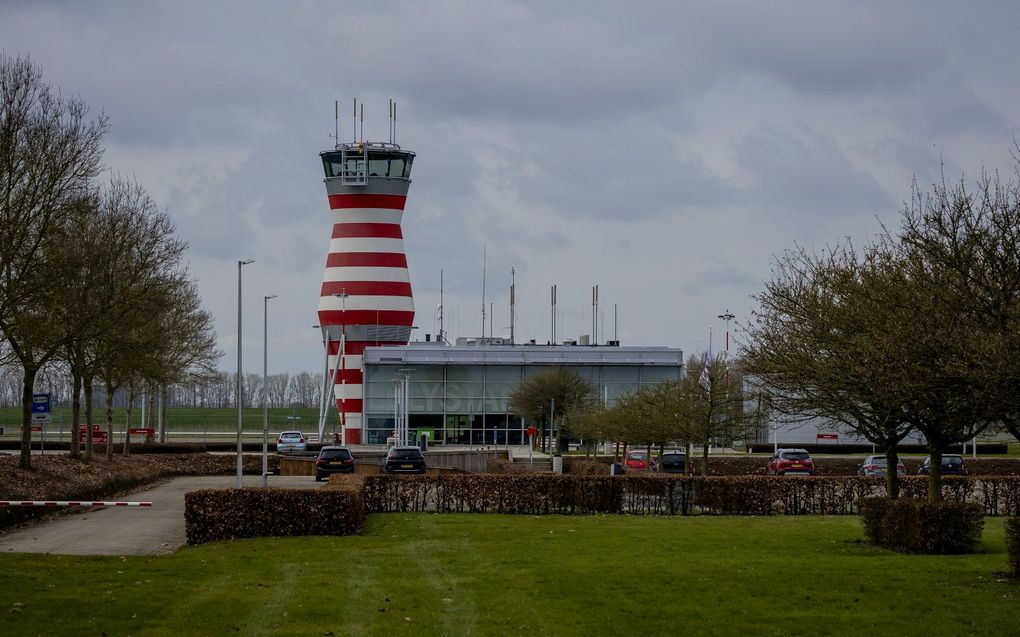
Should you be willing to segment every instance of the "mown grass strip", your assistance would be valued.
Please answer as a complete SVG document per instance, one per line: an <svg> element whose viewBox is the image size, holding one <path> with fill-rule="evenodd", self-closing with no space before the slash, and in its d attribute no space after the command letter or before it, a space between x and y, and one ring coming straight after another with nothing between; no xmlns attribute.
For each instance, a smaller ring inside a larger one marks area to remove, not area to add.
<svg viewBox="0 0 1020 637"><path fill-rule="evenodd" d="M580 635L688 634L851 635L867 634L1014 635L1017 627L1019 585L1001 578L1007 567L1002 519L988 519L981 553L964 556L904 556L866 546L857 517L711 517L435 515L420 514L371 514L363 536L255 539L188 547L173 555L147 558L96 558L0 554L6 585L0 588L0 628L4 634L196 635L201 634L316 635Z"/></svg>

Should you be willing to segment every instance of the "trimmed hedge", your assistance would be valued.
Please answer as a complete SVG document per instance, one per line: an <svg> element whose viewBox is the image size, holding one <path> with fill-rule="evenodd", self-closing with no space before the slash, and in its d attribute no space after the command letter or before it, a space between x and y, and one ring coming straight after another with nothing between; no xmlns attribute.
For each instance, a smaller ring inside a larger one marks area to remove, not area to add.
<svg viewBox="0 0 1020 637"><path fill-rule="evenodd" d="M530 513L620 513L682 515L699 514L722 515L846 515L859 513L861 498L886 495L883 478L849 477L686 476L663 474L629 474L617 477L527 473L523 474L474 474L451 476L369 476L366 485L366 507L369 512L411 511ZM1012 510L1020 493L1020 478L1000 478L983 482L968 478L946 477L942 496L950 503L973 501L989 516ZM927 477L908 477L902 481L902 493L908 497L927 499Z"/></svg>
<svg viewBox="0 0 1020 637"><path fill-rule="evenodd" d="M925 500L903 497L893 500L886 498L864 498L861 503L862 523L866 535L872 544L902 553L937 554L959 554L976 552L984 524L982 508L979 504L952 502L930 503Z"/></svg>
<svg viewBox="0 0 1020 637"><path fill-rule="evenodd" d="M1006 544L1010 570L1010 574L1013 578L1020 579L1020 517L1012 517L1006 520Z"/></svg>
<svg viewBox="0 0 1020 637"><path fill-rule="evenodd" d="M271 536L350 535L359 534L364 525L363 476L333 476L326 488L314 490L296 490L255 488L193 491L185 495L185 517L187 541L191 544L230 539Z"/></svg>
<svg viewBox="0 0 1020 637"><path fill-rule="evenodd" d="M368 512L395 512L418 511L528 514L622 513L623 482L610 477L584 477L550 474L471 474L459 475L450 474L417 476L366 476L365 505Z"/></svg>
<svg viewBox="0 0 1020 637"><path fill-rule="evenodd" d="M588 476L606 476L610 475L611 464L594 460L576 459L571 459L563 465L566 472L573 475Z"/></svg>

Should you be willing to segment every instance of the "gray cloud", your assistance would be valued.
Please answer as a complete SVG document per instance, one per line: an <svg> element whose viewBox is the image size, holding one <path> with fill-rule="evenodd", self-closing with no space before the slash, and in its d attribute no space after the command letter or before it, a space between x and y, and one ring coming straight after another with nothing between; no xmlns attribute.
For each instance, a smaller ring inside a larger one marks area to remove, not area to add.
<svg viewBox="0 0 1020 637"><path fill-rule="evenodd" d="M518 336L548 338L548 285L559 284L565 332L590 331L590 286L599 282L606 307L619 305L621 340L704 349L708 327L725 307L745 317L775 254L795 243L823 245L847 236L866 238L895 216L915 174L923 186L937 175L941 157L949 175L1012 167L1008 148L1020 117L1020 89L1011 80L1019 8L1011 3L891 2L781 2L644 3L433 0L417 2L336 3L317 0L298 3L238 3L8 2L0 6L0 40L8 54L30 53L50 81L112 115L106 163L142 182L175 218L230 361L234 344L236 258L256 258L246 275L245 313L254 315L261 294L277 293L270 358L284 370L318 369L320 346L312 329L330 225L317 152L333 144L333 99L341 98L341 138L351 138L350 98L364 99L367 136L385 139L387 97L399 100L399 142L419 153L403 228L422 331L432 331L440 270L444 270L448 328L477 334L480 320L482 244L487 247L496 333L507 324L506 291L511 266L518 268Z"/></svg>

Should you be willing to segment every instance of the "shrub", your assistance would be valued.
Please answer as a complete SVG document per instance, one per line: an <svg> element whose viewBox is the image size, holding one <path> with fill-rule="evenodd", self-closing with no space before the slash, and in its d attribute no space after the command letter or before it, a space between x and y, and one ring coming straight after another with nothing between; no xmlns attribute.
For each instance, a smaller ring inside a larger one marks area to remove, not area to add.
<svg viewBox="0 0 1020 637"><path fill-rule="evenodd" d="M588 477L547 474L503 474L430 475L422 476L366 476L365 499L366 509L371 512L417 511L536 514L617 513L622 511L623 484L612 477Z"/></svg>
<svg viewBox="0 0 1020 637"><path fill-rule="evenodd" d="M925 500L903 497L894 500L883 498L865 498L861 504L863 526L869 541L878 546L903 553L940 554L970 553L976 551L980 539L984 521L982 508L979 504L951 502L930 503Z"/></svg>
<svg viewBox="0 0 1020 637"><path fill-rule="evenodd" d="M1006 520L1006 544L1011 576L1016 579L1020 579L1020 517L1012 517Z"/></svg>
<svg viewBox="0 0 1020 637"><path fill-rule="evenodd" d="M228 539L270 536L340 535L352 535L360 532L364 524L364 503L361 476L342 476L347 479L334 482L339 476L334 476L326 488L315 490L293 490L256 488L194 491L185 495L185 517L187 541L192 544Z"/></svg>
<svg viewBox="0 0 1020 637"><path fill-rule="evenodd" d="M593 460L589 460L575 459L571 458L565 465L565 469L570 475L589 476L606 476L610 475L610 464Z"/></svg>
<svg viewBox="0 0 1020 637"><path fill-rule="evenodd" d="M993 515L1020 516L1020 476L1006 476L984 478L979 481L983 507L987 515Z"/></svg>

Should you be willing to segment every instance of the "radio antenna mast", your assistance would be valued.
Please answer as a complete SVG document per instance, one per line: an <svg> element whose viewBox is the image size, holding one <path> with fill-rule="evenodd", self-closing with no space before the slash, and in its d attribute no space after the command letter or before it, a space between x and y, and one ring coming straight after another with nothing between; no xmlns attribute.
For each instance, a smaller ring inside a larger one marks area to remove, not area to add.
<svg viewBox="0 0 1020 637"><path fill-rule="evenodd" d="M438 340L441 342L445 342L444 328L443 303L443 271L441 268L440 279L440 292L439 315L439 329Z"/></svg>
<svg viewBox="0 0 1020 637"><path fill-rule="evenodd" d="M512 267L512 282L510 288L510 344L515 345L515 317L514 313L515 311L515 269Z"/></svg>
<svg viewBox="0 0 1020 637"><path fill-rule="evenodd" d="M481 310L482 328L481 335L483 340L485 336L486 302L486 245L483 243L483 256L482 289L482 301Z"/></svg>
<svg viewBox="0 0 1020 637"><path fill-rule="evenodd" d="M339 105L338 107L339 101L338 98L335 102L335 129L333 139L334 137L335 148L339 146Z"/></svg>
<svg viewBox="0 0 1020 637"><path fill-rule="evenodd" d="M364 114L363 101L360 105L360 111L361 133L360 138L362 141L365 139L364 134Z"/></svg>
<svg viewBox="0 0 1020 637"><path fill-rule="evenodd" d="M353 124L354 130L353 129L354 136L353 134L354 139L353 140L356 144L357 140L357 100L356 96L353 100Z"/></svg>
<svg viewBox="0 0 1020 637"><path fill-rule="evenodd" d="M389 132L389 139L390 143L393 143L393 99L389 97L389 118L388 122Z"/></svg>

